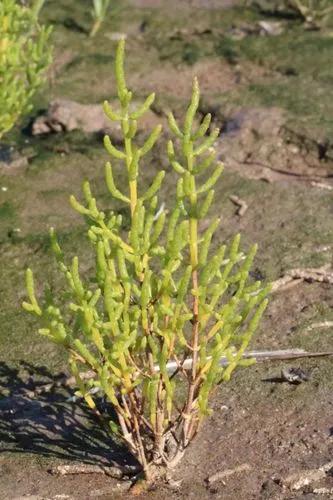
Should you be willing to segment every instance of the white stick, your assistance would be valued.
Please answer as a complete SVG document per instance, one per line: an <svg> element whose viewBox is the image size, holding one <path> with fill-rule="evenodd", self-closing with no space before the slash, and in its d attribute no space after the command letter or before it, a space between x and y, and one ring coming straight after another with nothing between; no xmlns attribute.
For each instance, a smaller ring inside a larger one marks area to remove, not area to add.
<svg viewBox="0 0 333 500"><path fill-rule="evenodd" d="M288 350L264 351L253 351L245 352L242 357L244 359L249 359L254 358L258 362L262 362L272 360L284 360L301 358L316 357L333 356L333 352L308 352L304 350L300 349L290 349ZM176 371L178 367L177 363L172 361L172 362L167 363L166 367L168 372ZM186 370L191 369L192 365L192 358L187 358L181 366ZM226 357L222 357L220 361L221 366L226 366L230 363ZM156 365L154 370L159 371L159 367Z"/></svg>
<svg viewBox="0 0 333 500"><path fill-rule="evenodd" d="M242 359L250 359L254 358L257 362L262 362L274 360L288 360L302 358L333 356L333 352L308 352L302 349L289 349L285 350L279 350L271 351L267 350L263 351L250 351L246 352L242 355ZM169 361L166 366L168 373L173 373L178 370L179 365L174 361ZM81 378L90 379L94 378L96 374L91 370L87 370L89 371L80 373ZM187 358L181 365L183 369L188 370L192 369L192 358ZM221 366L228 366L229 360L225 357L221 357L220 362ZM75 377L70 377L66 382L67 385L75 385ZM159 372L159 365L154 366L156 372ZM210 357L206 358L210 360Z"/></svg>

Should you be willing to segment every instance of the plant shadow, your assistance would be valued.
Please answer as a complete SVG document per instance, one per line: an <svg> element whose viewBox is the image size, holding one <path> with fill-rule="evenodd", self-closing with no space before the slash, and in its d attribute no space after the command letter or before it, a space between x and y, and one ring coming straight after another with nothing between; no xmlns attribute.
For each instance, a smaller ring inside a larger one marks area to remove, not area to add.
<svg viewBox="0 0 333 500"><path fill-rule="evenodd" d="M84 400L77 399L73 402L74 390L66 384L67 378L64 373L52 374L45 366L34 366L25 362L21 362L18 368L11 367L4 363L0 363L0 453L8 452L15 453L27 453L69 461L78 461L82 463L100 465L118 465L135 464L135 461L121 445L113 440L111 436L100 424L97 418L86 406ZM111 419L115 418L112 408L100 398L98 402L99 409Z"/></svg>

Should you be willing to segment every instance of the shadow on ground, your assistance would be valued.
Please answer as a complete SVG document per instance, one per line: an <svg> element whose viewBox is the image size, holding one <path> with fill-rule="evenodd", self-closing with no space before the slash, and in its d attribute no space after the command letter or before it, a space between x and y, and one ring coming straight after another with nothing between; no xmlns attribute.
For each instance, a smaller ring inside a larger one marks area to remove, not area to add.
<svg viewBox="0 0 333 500"><path fill-rule="evenodd" d="M74 391L66 385L66 376L63 372L53 376L45 366L34 366L25 362L21 362L17 369L0 362L0 453L8 452L15 453L26 453L69 461L78 461L89 464L103 465L115 463L124 465L128 463L131 459L123 448L112 440L105 430L101 427L94 414L88 410L83 401L77 399L73 402ZM101 400L100 409L112 416L112 409Z"/></svg>

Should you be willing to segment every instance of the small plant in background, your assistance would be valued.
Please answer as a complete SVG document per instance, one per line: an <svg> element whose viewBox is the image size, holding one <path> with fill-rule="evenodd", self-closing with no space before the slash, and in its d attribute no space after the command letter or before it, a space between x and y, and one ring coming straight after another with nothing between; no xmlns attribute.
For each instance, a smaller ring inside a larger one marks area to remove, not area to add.
<svg viewBox="0 0 333 500"><path fill-rule="evenodd" d="M93 0L93 8L91 12L94 21L90 34L91 37L94 37L100 28L105 18L110 4L110 0Z"/></svg>
<svg viewBox="0 0 333 500"><path fill-rule="evenodd" d="M117 51L115 67L119 102L119 109L113 109L106 101L103 108L109 119L119 123L123 134L123 148L116 147L107 135L103 141L111 159L105 166L106 183L112 197L124 204L128 211L131 225L127 234L123 229L122 216L113 211L107 213L100 210L87 181L83 184L84 204L71 197L71 206L88 220L87 234L94 251L96 274L90 278L81 276L77 256L68 264L54 232L51 228L51 245L60 269L66 279L72 300L63 310L49 296L41 304L36 298L32 271L27 269L26 282L29 301L23 304L24 308L38 317L43 325L40 333L68 350L70 368L75 377L80 393L90 408L99 414L97 390L113 405L117 419L101 414L112 432L122 440L141 465L147 480L176 465L197 433L204 417L210 413L209 397L221 382L228 381L236 367L250 365L254 360L243 359L243 355L257 327L267 303L268 288L247 280L257 246L252 247L247 255L240 251L240 235L235 236L230 246L220 245L213 251L212 241L220 222L219 218L212 219L204 231L200 231L200 224L206 216L214 197L213 187L222 173L223 165L217 162L213 145L219 133L218 128L209 133L211 116L207 115L197 127L195 118L199 103L199 86L195 79L191 99L182 128L170 112L168 122L178 144L170 140L167 147L170 164L179 176L170 212L159 209L158 195L165 175L165 171L159 171L146 191L141 188L139 180L145 157L154 146L162 129L158 125L141 146L136 140L137 123L154 101L154 94L149 95L144 103L135 110L131 104L133 95L126 85L123 66L124 41L120 41ZM127 193L117 187L114 176L114 162L120 163L127 173L128 183ZM228 359L228 366L222 366L220 360L223 355Z"/></svg>
<svg viewBox="0 0 333 500"><path fill-rule="evenodd" d="M0 138L13 127L20 117L31 109L31 99L44 80L46 70L50 64L52 51L50 45L51 28L40 26L38 22L38 14L44 2L40 0L35 1L30 7L18 4L15 0L2 0L0 4Z"/></svg>

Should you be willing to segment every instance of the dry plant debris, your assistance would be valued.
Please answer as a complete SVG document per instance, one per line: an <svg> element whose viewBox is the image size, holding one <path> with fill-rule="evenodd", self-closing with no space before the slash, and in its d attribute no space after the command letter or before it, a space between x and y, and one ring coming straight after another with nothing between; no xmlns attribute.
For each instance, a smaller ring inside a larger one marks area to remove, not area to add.
<svg viewBox="0 0 333 500"><path fill-rule="evenodd" d="M282 277L272 283L272 292L279 291L283 290L301 282L301 281L314 282L326 283L333 284L333 272L329 265L325 265L318 268L298 268L287 271Z"/></svg>
<svg viewBox="0 0 333 500"><path fill-rule="evenodd" d="M121 479L127 476L133 476L138 472L138 468L134 466L119 466L121 465L113 466L105 466L86 464L65 464L63 465L59 465L52 468L49 471L51 474L64 476L65 475L88 474L103 474L117 479Z"/></svg>
<svg viewBox="0 0 333 500"><path fill-rule="evenodd" d="M329 472L333 469L333 460L316 469L311 469L291 474L283 481L283 485L293 491L298 491L307 486L313 483L326 477Z"/></svg>
<svg viewBox="0 0 333 500"><path fill-rule="evenodd" d="M307 331L310 331L314 329L323 328L328 328L333 327L333 321L329 321L328 320L321 322L313 323L307 327Z"/></svg>
<svg viewBox="0 0 333 500"><path fill-rule="evenodd" d="M312 181L311 184L312 187L316 187L321 189L332 190L333 190L333 186L330 184L320 182Z"/></svg>
<svg viewBox="0 0 333 500"><path fill-rule="evenodd" d="M207 483L210 485L218 481L222 481L224 484L224 479L226 479L232 475L244 472L250 472L252 469L251 465L247 463L244 463L232 469L226 469L222 471L220 471L210 476L206 479Z"/></svg>
<svg viewBox="0 0 333 500"><path fill-rule="evenodd" d="M244 216L247 210L248 210L248 206L246 202L237 196L235 195L230 195L229 198L238 208L236 212L236 216L237 215L240 217Z"/></svg>

